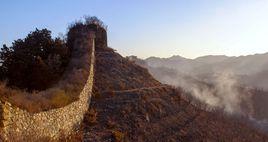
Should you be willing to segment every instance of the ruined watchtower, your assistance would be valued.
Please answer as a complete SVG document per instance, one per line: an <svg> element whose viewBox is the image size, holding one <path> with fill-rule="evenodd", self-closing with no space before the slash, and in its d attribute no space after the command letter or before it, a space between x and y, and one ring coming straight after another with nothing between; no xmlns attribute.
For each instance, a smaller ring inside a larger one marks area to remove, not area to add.
<svg viewBox="0 0 268 142"><path fill-rule="evenodd" d="M81 36L81 33L88 33L88 31L92 31L95 32L95 39L96 49L100 48L107 47L107 26L104 25L102 21L101 21L95 17L88 17L90 18L85 18L85 22L78 22L71 26L72 27L69 32L68 35L68 46L73 48L75 40L74 42L72 39L77 39L78 36Z"/></svg>

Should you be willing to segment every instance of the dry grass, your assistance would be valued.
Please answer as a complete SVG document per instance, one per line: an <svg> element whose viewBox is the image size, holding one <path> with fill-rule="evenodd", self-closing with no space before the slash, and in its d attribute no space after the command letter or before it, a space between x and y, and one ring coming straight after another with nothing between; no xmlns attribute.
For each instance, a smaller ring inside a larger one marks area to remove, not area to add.
<svg viewBox="0 0 268 142"><path fill-rule="evenodd" d="M107 127L108 129L112 129L116 128L116 124L115 120L111 119L113 118L108 118L107 123Z"/></svg>
<svg viewBox="0 0 268 142"><path fill-rule="evenodd" d="M64 90L58 90L53 93L56 95L53 95L51 100L52 106L57 107L59 107L64 106L68 104L72 101L70 97L71 96L64 95L66 94Z"/></svg>
<svg viewBox="0 0 268 142"><path fill-rule="evenodd" d="M100 99L99 94L100 94L104 92L108 92L111 96L115 96L114 95L113 91L121 90L136 89L134 88L149 87L162 85L150 75L147 69L141 67L137 65L125 58L124 58L120 55L110 48L99 48L97 49L96 50L96 61L94 85L99 87L95 87L94 90L98 91L98 95L97 95Z"/></svg>
<svg viewBox="0 0 268 142"><path fill-rule="evenodd" d="M125 138L125 134L122 132L117 130L113 130L115 131L112 131L112 137L115 142L123 142Z"/></svg>
<svg viewBox="0 0 268 142"><path fill-rule="evenodd" d="M59 139L58 141L63 142L79 142L83 141L83 131L80 131L73 133L70 135L65 135L63 132Z"/></svg>
<svg viewBox="0 0 268 142"><path fill-rule="evenodd" d="M38 142L36 141L41 142L81 142L83 139L83 132L81 131L71 133L73 134L67 135L62 131L61 133L60 131L60 135L58 139L54 139L50 137L46 137L38 138L37 139L36 134L32 134L31 136L31 134L27 136L15 136L15 134L12 138L8 139L13 142L25 142L23 141L32 142ZM0 140L2 142L1 139Z"/></svg>
<svg viewBox="0 0 268 142"><path fill-rule="evenodd" d="M97 117L98 113L97 112L94 108L90 108L86 113L84 119L85 117L84 122L90 126L92 126L96 124L97 124Z"/></svg>

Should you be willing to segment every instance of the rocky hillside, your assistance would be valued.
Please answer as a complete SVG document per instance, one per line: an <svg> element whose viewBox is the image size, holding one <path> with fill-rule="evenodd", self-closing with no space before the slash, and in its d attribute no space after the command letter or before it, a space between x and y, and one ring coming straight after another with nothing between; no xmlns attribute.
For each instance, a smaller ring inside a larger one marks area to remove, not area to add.
<svg viewBox="0 0 268 142"><path fill-rule="evenodd" d="M231 116L227 116L220 112L208 112L191 104L191 101L185 98L185 92L180 89L175 89L169 86L161 84L150 75L147 70L122 57L109 48L102 48L96 50L96 67L94 83L95 93L92 99L89 110L85 118L84 137L84 141L136 141L199 141L268 141L268 136L248 126L247 123Z"/></svg>
<svg viewBox="0 0 268 142"><path fill-rule="evenodd" d="M145 87L158 86L162 84L153 78L148 72L148 70L137 65L133 62L131 62L127 60L117 53L112 50L114 49L108 48L97 48L96 53L96 61L95 82L94 82L96 90L101 92L119 90L133 89L138 88Z"/></svg>

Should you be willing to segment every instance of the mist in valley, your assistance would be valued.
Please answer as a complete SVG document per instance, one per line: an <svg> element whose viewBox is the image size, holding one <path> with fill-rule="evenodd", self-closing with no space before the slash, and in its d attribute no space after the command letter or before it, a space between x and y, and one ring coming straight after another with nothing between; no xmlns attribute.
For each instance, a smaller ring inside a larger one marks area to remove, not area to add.
<svg viewBox="0 0 268 142"><path fill-rule="evenodd" d="M178 56L173 56L169 58L163 58L151 57L144 60L138 58L134 56L128 57L140 65L147 68L152 75L161 82L167 84L182 88L194 98L206 105L207 110L219 109L229 114L233 115L246 117L249 120L255 125L267 131L268 129L268 112L267 108L268 94L268 54L258 54L254 55L236 57L218 56L206 56L193 59L189 59Z"/></svg>

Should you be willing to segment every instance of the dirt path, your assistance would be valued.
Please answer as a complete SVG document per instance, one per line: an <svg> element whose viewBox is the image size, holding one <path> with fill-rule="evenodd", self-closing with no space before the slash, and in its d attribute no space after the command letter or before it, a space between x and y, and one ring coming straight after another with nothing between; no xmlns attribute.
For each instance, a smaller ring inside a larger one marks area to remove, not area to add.
<svg viewBox="0 0 268 142"><path fill-rule="evenodd" d="M133 89L123 90L117 90L111 92L118 93L126 93L140 91L144 90L159 89L167 87L167 85L160 85L160 86L146 87L137 88ZM105 91L102 93L106 93L110 91Z"/></svg>

